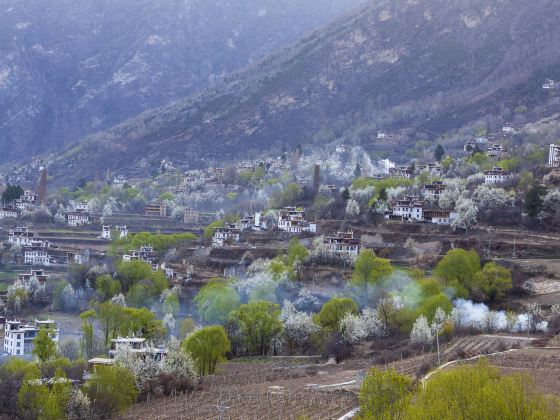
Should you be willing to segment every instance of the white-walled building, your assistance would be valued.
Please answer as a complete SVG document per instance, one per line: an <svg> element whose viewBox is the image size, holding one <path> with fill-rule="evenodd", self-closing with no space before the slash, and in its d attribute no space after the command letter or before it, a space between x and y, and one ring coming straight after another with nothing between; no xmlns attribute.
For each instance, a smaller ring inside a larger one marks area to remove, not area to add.
<svg viewBox="0 0 560 420"><path fill-rule="evenodd" d="M122 258L124 262L137 261L142 261L149 264L152 264L156 256L153 246L149 245L144 245L138 250L131 250L126 254L124 254Z"/></svg>
<svg viewBox="0 0 560 420"><path fill-rule="evenodd" d="M410 220L423 221L423 212L424 202L419 199L419 197L406 197L405 199L397 201L396 205L393 208L393 216L400 217L404 220Z"/></svg>
<svg viewBox="0 0 560 420"><path fill-rule="evenodd" d="M78 211L74 211L76 212L70 212L67 214L67 218L68 226L75 227L77 227L91 224L92 223L92 219L89 214L88 212Z"/></svg>
<svg viewBox="0 0 560 420"><path fill-rule="evenodd" d="M334 254L341 255L347 255L353 257L357 257L360 251L360 241L354 238L354 234L350 231L351 232L339 232L334 236L329 237L325 237L324 242L329 252Z"/></svg>
<svg viewBox="0 0 560 420"><path fill-rule="evenodd" d="M237 228L235 224L230 224L223 227L214 228L214 235L212 241L212 246L217 247L222 246L229 242L238 243L240 240L240 235L241 231Z"/></svg>
<svg viewBox="0 0 560 420"><path fill-rule="evenodd" d="M113 231L117 233L119 239L122 239L128 236L128 233L127 226L116 226L113 230L110 225L103 225L101 234L99 238L107 240L111 240Z"/></svg>
<svg viewBox="0 0 560 420"><path fill-rule="evenodd" d="M311 223L305 220L305 214L303 210L298 209L294 207L285 207L284 209L280 210L278 220L278 229L285 231L292 234L298 234L303 232L307 232L316 233L316 223Z"/></svg>
<svg viewBox="0 0 560 420"><path fill-rule="evenodd" d="M500 157L507 153L508 149L504 146L501 144L495 143L497 144L493 144L487 148L487 155L491 157L499 158Z"/></svg>
<svg viewBox="0 0 560 420"><path fill-rule="evenodd" d="M0 208L0 220L8 218L14 218L14 219L18 218L19 214L18 210L14 208L4 207L5 208Z"/></svg>
<svg viewBox="0 0 560 420"><path fill-rule="evenodd" d="M33 341L37 336L40 329L45 329L49 330L49 334L58 347L59 336L59 332L54 321L50 320L42 321L35 320L34 324L27 324L21 321L13 320L15 321L7 321L5 329L4 352L14 356L31 354L34 347Z"/></svg>
<svg viewBox="0 0 560 420"><path fill-rule="evenodd" d="M435 181L430 184L427 184L423 186L421 191L424 196L424 197L429 198L427 197L434 199L434 200L438 200L445 190L446 189L446 185L441 181Z"/></svg>
<svg viewBox="0 0 560 420"><path fill-rule="evenodd" d="M458 214L453 211L427 207L425 202L418 199L418 197L409 197L398 201L393 210L386 213L385 217L391 219L395 219L407 221L426 222L441 225L450 225L454 220L458 218Z"/></svg>
<svg viewBox="0 0 560 420"><path fill-rule="evenodd" d="M33 232L30 232L28 227L17 227L14 229L10 229L8 235L8 243L13 244L24 246L29 245L34 241L35 235Z"/></svg>
<svg viewBox="0 0 560 420"><path fill-rule="evenodd" d="M489 185L496 184L500 184L506 181L508 174L503 168L499 167L495 167L491 170L484 171L485 179L485 184Z"/></svg>
<svg viewBox="0 0 560 420"><path fill-rule="evenodd" d="M109 350L109 355L114 358L118 350L122 348L130 350L131 353L142 356L146 354L148 351L145 338L127 337L123 338L119 337L119 338L111 340L111 350Z"/></svg>
<svg viewBox="0 0 560 420"><path fill-rule="evenodd" d="M560 145L550 144L549 151L549 163L548 161L549 166L554 167L560 167Z"/></svg>

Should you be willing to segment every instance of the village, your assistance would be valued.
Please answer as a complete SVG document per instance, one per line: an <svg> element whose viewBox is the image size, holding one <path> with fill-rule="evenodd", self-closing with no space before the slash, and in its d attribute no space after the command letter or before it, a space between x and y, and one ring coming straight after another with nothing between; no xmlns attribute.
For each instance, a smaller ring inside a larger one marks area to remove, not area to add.
<svg viewBox="0 0 560 420"><path fill-rule="evenodd" d="M282 154L201 169L178 169L172 161L162 161L151 179L110 175L56 190L42 161L33 164L34 172L3 173L0 239L4 242L0 262L0 361L66 358L62 371L69 387L90 391L99 366L127 370L132 378L130 398L119 406L106 395L97 395L97 407L88 406L89 413L115 413L131 407L130 417L143 410L192 410L192 419L216 416L217 387L229 395L229 416L256 416L264 414L242 403L260 382L278 390L270 407L291 404L303 413L320 411L330 419L355 409L364 369L377 365L419 378L444 364L512 350L512 359L500 359L504 369L518 366L535 375L542 368L521 366L515 357L556 343L560 289L558 237L560 230L560 145L514 148L512 139L517 129L510 123L495 135L474 136L447 152L440 144L425 153L430 159L396 163L386 158L373 159L365 146L333 144L323 149L296 149ZM201 364L208 345L221 347L208 364ZM374 142L391 142L397 136L380 131ZM547 377L546 390L558 394L558 384ZM298 392L315 394L315 404L297 397ZM256 327L265 338L257 344L249 331ZM266 318L266 325L255 325L251 319L256 314ZM551 351L539 359L546 365L558 354ZM53 370L45 380L56 381L63 375ZM165 398L185 394L180 403ZM51 347L50 354L38 353L39 348ZM17 390L7 400L17 399ZM265 377L277 375L271 383Z"/></svg>

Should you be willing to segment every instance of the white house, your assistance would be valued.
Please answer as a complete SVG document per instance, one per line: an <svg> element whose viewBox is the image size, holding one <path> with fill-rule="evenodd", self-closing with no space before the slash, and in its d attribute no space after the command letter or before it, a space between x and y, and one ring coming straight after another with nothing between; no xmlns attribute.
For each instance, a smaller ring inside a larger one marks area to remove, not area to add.
<svg viewBox="0 0 560 420"><path fill-rule="evenodd" d="M234 242L236 243L240 241L240 229L237 228L235 224L231 224L224 227L219 227L214 229L214 235L212 241L212 246L216 247L223 246L227 242Z"/></svg>
<svg viewBox="0 0 560 420"><path fill-rule="evenodd" d="M550 79L547 79L543 85L542 87L543 89L548 90L555 89L557 85L557 84L554 80Z"/></svg>
<svg viewBox="0 0 560 420"><path fill-rule="evenodd" d="M8 235L8 242L11 244L21 245L22 246L29 245L33 242L35 235L34 233L29 231L28 227L17 227L14 229L10 229Z"/></svg>
<svg viewBox="0 0 560 420"><path fill-rule="evenodd" d="M549 166L554 167L560 167L560 145L550 144L549 151L549 163L548 161Z"/></svg>
<svg viewBox="0 0 560 420"><path fill-rule="evenodd" d="M48 248L44 247L38 247L32 246L34 247L28 247L23 250L24 258L24 265L49 266L50 264L50 260L49 255Z"/></svg>
<svg viewBox="0 0 560 420"><path fill-rule="evenodd" d="M452 211L440 209L433 209L429 210L424 210L424 221L430 222L434 224L443 225L451 225L452 222L458 218L458 213Z"/></svg>
<svg viewBox="0 0 560 420"><path fill-rule="evenodd" d="M152 263L156 256L153 246L149 245L144 245L138 250L130 250L128 254L123 255L123 261L127 262L134 261L142 261L146 263L152 264Z"/></svg>
<svg viewBox="0 0 560 420"><path fill-rule="evenodd" d="M99 238L107 240L111 240L112 238L112 234L113 230L110 225L103 225L101 234ZM119 239L122 239L128 236L128 232L126 224L125 226L115 226L114 230L118 233Z"/></svg>
<svg viewBox="0 0 560 420"><path fill-rule="evenodd" d="M111 228L109 225L103 225L102 227L102 231L100 237L101 239L110 240L111 240L112 233Z"/></svg>
<svg viewBox="0 0 560 420"><path fill-rule="evenodd" d="M358 256L360 249L360 241L354 238L354 234L350 231L351 232L337 232L336 236L329 237L325 237L324 242L329 252L334 254L341 255L346 255L354 257Z"/></svg>
<svg viewBox="0 0 560 420"><path fill-rule="evenodd" d="M268 226L266 219L262 213L260 212L256 212L254 218L254 225L253 229L256 230L267 230Z"/></svg>
<svg viewBox="0 0 560 420"><path fill-rule="evenodd" d="M42 321L35 320L34 324L26 324L20 321L15 320L13 321L7 321L5 329L4 352L14 356L31 354L34 347L33 340L37 337L38 333L41 329L47 329L51 338L56 344L58 347L59 336L59 332L54 321L50 320Z"/></svg>
<svg viewBox="0 0 560 420"><path fill-rule="evenodd" d="M8 218L18 218L19 214L18 210L14 208L10 208L6 207L0 209L0 220Z"/></svg>
<svg viewBox="0 0 560 420"><path fill-rule="evenodd" d="M428 197L433 199L434 200L438 200L441 195L442 195L446 188L446 185L441 181L435 181L430 184L427 184L423 186L421 191L424 196L424 197L429 198Z"/></svg>
<svg viewBox="0 0 560 420"><path fill-rule="evenodd" d="M507 133L511 134L516 133L516 130L513 124L509 123L502 127L502 131L505 133Z"/></svg>
<svg viewBox="0 0 560 420"><path fill-rule="evenodd" d="M395 178L411 179L413 176L413 169L411 166L401 165L402 166L398 166L391 168L389 168L389 171L390 177Z"/></svg>
<svg viewBox="0 0 560 420"><path fill-rule="evenodd" d="M508 149L504 146L501 144L493 144L487 148L487 155L491 157L500 157L506 153L507 153Z"/></svg>
<svg viewBox="0 0 560 420"><path fill-rule="evenodd" d="M305 220L305 214L303 210L300 210L294 207L286 207L282 210L280 210L278 220L278 229L285 231L292 234L298 234L303 232L307 232L316 233L316 223L311 223Z"/></svg>
<svg viewBox="0 0 560 420"><path fill-rule="evenodd" d="M148 351L145 338L127 337L123 338L119 337L119 338L111 340L111 350L109 350L109 354L113 359L120 348L128 349L131 353L142 356L145 355Z"/></svg>
<svg viewBox="0 0 560 420"><path fill-rule="evenodd" d="M33 208L36 204L38 200L38 195L29 190L25 190L23 195L18 199L14 200L14 206L19 210L24 210Z"/></svg>
<svg viewBox="0 0 560 420"><path fill-rule="evenodd" d="M423 212L424 202L417 197L412 196L410 197L406 197L405 199L397 201L396 205L393 208L393 216L399 217L404 220L408 220L423 221Z"/></svg>
<svg viewBox="0 0 560 420"><path fill-rule="evenodd" d="M485 184L489 185L502 183L506 181L508 174L503 168L499 167L495 167L491 170L488 170L484 171L485 179Z"/></svg>
<svg viewBox="0 0 560 420"><path fill-rule="evenodd" d="M24 285L28 287L32 279L36 279L38 283L42 285L46 283L47 279L47 275L45 273L44 269L31 269L30 272L18 274L18 280Z"/></svg>
<svg viewBox="0 0 560 420"><path fill-rule="evenodd" d="M69 212L67 215L67 220L68 226L75 227L77 227L91 224L92 220L88 212L78 211L74 212Z"/></svg>

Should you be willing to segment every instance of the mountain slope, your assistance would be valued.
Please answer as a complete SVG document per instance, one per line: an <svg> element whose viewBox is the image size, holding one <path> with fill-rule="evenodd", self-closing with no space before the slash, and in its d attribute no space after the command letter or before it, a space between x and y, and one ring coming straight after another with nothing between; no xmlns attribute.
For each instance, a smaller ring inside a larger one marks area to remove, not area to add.
<svg viewBox="0 0 560 420"><path fill-rule="evenodd" d="M58 163L58 168L88 176L109 168L115 171L142 169L164 157L195 166L206 164L212 159L220 159L313 142L318 144L338 138L358 142L371 138L376 129L418 128L435 135L505 106L516 106L521 99L538 103L545 94L541 92L529 94L520 88L558 70L560 59L560 11L553 0L544 0L530 4L523 0L433 0L429 1L379 0L371 3L362 10L315 32L298 43L273 54L210 89L166 107L147 112L108 131L94 135L78 148L68 151Z"/></svg>
<svg viewBox="0 0 560 420"><path fill-rule="evenodd" d="M147 109L161 106L188 95L276 49L298 39L305 33L318 27L343 12L360 4L362 0L239 0L234 1L212 0L0 0L0 163L19 158L29 153L42 153L91 133L109 128Z"/></svg>

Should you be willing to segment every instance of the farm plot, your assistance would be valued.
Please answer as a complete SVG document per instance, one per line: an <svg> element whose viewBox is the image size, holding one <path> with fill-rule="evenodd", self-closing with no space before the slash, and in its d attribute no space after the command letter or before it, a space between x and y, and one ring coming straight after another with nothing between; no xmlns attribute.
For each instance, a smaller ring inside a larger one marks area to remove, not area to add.
<svg viewBox="0 0 560 420"><path fill-rule="evenodd" d="M356 376L354 371L342 371L341 366L325 366L281 362L267 363L233 363L223 366L220 373L204 379L201 388L193 393L185 394L136 405L132 410L121 418L126 419L140 418L147 419L185 418L192 419L250 419L259 418L282 419L294 419L302 416L317 419L338 418L357 405L357 398L355 393L346 389L344 384Z"/></svg>
<svg viewBox="0 0 560 420"><path fill-rule="evenodd" d="M560 395L560 348L526 348L512 351L501 354L493 355L487 357L490 363L500 368L502 372L507 374L522 373L529 375L541 391L548 394Z"/></svg>

